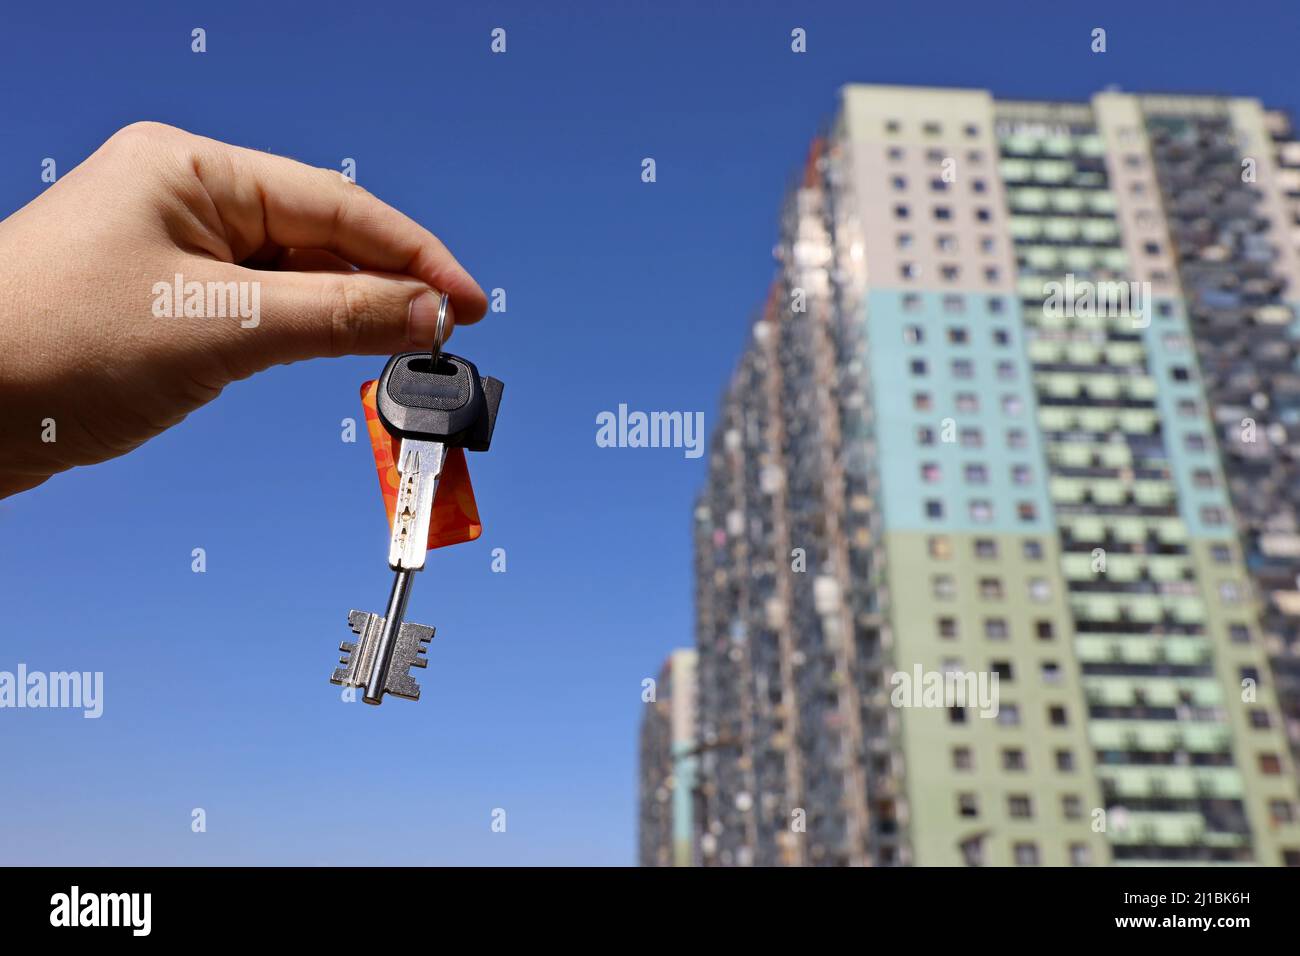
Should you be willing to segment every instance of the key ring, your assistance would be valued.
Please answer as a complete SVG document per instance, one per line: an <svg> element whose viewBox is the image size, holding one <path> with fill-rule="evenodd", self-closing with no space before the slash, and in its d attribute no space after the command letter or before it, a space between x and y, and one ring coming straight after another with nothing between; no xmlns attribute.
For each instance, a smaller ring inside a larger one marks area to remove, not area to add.
<svg viewBox="0 0 1300 956"><path fill-rule="evenodd" d="M431 351L431 369L437 369L444 340L444 328L448 307L449 298L446 292L442 293L436 322L435 339Z"/></svg>

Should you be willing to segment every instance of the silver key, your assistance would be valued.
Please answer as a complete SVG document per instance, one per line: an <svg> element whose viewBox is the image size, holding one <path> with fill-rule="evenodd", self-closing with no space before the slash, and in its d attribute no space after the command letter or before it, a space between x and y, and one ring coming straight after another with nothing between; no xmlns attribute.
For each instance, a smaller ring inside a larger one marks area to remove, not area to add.
<svg viewBox="0 0 1300 956"><path fill-rule="evenodd" d="M398 460L398 492L390 541L389 564L396 574L385 616L354 610L349 613L349 624L359 636L357 642L343 642L339 649L345 653L331 679L331 683L364 688L363 701L379 705L385 692L417 701L420 687L408 671L411 666L425 667L427 662L423 655L435 629L424 625L403 622L414 573L424 568L432 506L446 454L446 447L442 442L403 438Z"/></svg>

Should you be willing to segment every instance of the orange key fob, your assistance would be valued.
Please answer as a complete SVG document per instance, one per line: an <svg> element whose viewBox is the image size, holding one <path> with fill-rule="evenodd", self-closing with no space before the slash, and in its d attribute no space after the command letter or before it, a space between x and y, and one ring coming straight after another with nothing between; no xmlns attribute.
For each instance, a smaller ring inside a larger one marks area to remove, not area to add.
<svg viewBox="0 0 1300 956"><path fill-rule="evenodd" d="M468 471L463 447L449 447L433 503L427 548L433 549L474 540L480 536L482 528ZM397 457L400 451L401 439L390 434L380 420L376 405L377 380L370 380L361 385L361 398L390 529L394 520L398 482Z"/></svg>

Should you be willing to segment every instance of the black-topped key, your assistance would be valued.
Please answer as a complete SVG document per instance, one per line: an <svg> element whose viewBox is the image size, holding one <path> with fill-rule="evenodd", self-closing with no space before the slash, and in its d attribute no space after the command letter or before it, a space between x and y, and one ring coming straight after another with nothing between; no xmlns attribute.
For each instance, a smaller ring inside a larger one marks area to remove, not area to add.
<svg viewBox="0 0 1300 956"><path fill-rule="evenodd" d="M347 655L331 679L336 684L365 687L364 701L377 705L385 692L418 700L419 687L407 672L411 666L424 666L423 651L434 629L403 622L413 573L424 567L432 505L449 446L484 452L489 449L504 385L498 379L481 377L472 362L449 353L410 352L392 356L379 379L375 400L380 419L390 433L402 439L398 459L398 492L390 542L389 564L396 574L385 617L352 610L348 620L358 639L340 646Z"/></svg>

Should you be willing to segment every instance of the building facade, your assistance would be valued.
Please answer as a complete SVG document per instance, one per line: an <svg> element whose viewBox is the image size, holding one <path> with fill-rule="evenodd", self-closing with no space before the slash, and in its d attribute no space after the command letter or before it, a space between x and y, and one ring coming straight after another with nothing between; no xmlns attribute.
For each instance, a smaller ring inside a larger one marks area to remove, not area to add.
<svg viewBox="0 0 1300 956"><path fill-rule="evenodd" d="M640 750L639 825L639 861L641 866L689 866L694 864L695 830L692 817L696 785L695 769L696 761L696 651L680 648L668 657L645 703L646 709L642 719Z"/></svg>
<svg viewBox="0 0 1300 956"><path fill-rule="evenodd" d="M694 815L696 858L705 865L1082 865L1145 863L1300 864L1293 748L1300 739L1300 326L1294 304L1300 284L1300 152L1285 122L1252 100L1101 93L1088 103L999 102L983 91L851 86L783 207L776 278L723 404L695 517L699 772Z"/></svg>

